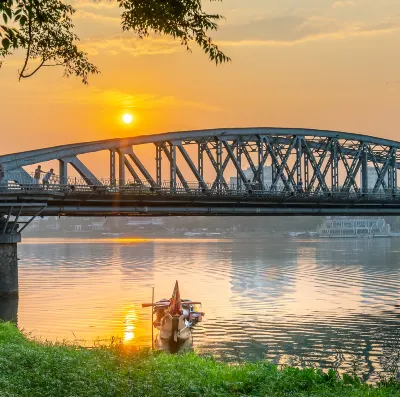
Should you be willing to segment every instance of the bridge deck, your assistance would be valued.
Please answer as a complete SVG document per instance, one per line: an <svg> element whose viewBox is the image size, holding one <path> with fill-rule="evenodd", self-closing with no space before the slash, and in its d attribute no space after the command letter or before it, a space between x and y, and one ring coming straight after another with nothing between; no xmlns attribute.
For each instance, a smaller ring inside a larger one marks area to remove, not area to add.
<svg viewBox="0 0 400 397"><path fill-rule="evenodd" d="M227 215L231 216L246 215L341 215L395 215L400 214L400 195L384 192L377 194L341 193L295 192L272 192L254 191L250 192L236 191L205 191L200 189L188 191L184 189L177 190L165 189L153 190L147 189L111 188L103 189L95 187L83 187L79 189L70 190L65 186L58 186L46 191L40 187L31 187L27 189L0 190L0 213L7 215L11 206L16 208L14 212L22 205L24 208L23 215L36 215L38 203L45 206L40 216L120 216L124 215L139 216L186 215Z"/></svg>

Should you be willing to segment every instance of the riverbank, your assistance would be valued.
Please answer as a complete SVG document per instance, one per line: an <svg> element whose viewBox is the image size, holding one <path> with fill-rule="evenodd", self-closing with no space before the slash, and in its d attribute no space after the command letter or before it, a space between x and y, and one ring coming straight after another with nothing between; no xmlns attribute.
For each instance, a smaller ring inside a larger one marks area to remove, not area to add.
<svg viewBox="0 0 400 397"><path fill-rule="evenodd" d="M339 379L333 371L328 374L312 369L285 368L281 370L267 363L251 363L235 366L215 362L212 358L203 358L194 354L176 355L169 355L145 351L132 351L122 346L112 346L106 349L87 349L59 344L41 343L29 340L10 323L0 323L0 396L36 397L59 396L170 396L290 396L324 396L391 397L400 396L400 384L394 381L384 382L373 387L361 383L356 379L346 376Z"/></svg>

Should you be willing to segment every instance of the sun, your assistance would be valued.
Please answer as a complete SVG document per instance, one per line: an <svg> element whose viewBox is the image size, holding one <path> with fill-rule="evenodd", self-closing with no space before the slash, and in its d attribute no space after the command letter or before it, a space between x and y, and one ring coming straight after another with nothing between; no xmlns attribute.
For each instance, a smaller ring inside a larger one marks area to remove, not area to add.
<svg viewBox="0 0 400 397"><path fill-rule="evenodd" d="M130 114L127 113L123 115L122 119L125 124L130 124L133 120L133 116Z"/></svg>

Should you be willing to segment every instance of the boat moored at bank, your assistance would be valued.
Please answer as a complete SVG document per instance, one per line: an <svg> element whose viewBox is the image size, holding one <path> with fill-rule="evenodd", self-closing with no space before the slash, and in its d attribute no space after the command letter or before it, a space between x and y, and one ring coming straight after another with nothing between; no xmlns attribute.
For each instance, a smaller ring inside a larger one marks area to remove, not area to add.
<svg viewBox="0 0 400 397"><path fill-rule="evenodd" d="M205 314L197 309L201 306L201 302L196 302L189 299L181 299L178 282L177 280L173 292L171 299L163 299L151 304L146 303L142 304L142 307L152 306L155 319L152 324L159 332L156 341L157 345L163 345L166 343L171 343L178 344L192 339L192 328L200 322Z"/></svg>

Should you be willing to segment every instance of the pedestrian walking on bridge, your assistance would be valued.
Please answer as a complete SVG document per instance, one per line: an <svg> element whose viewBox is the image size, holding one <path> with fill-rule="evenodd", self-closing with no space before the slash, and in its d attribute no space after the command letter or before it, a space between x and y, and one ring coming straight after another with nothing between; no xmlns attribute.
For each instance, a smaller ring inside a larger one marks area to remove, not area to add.
<svg viewBox="0 0 400 397"><path fill-rule="evenodd" d="M43 187L47 189L48 189L49 185L49 182L51 178L55 175L54 173L54 169L52 168L47 172L43 178Z"/></svg>
<svg viewBox="0 0 400 397"><path fill-rule="evenodd" d="M303 182L301 178L298 182L297 187L298 192L301 193L303 192Z"/></svg>
<svg viewBox="0 0 400 397"><path fill-rule="evenodd" d="M34 177L34 181L36 185L39 185L40 177L41 177L41 173L45 173L46 172L41 170L41 165L38 165L36 169L35 168Z"/></svg>

